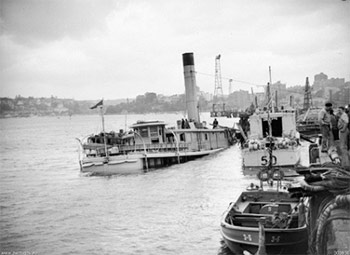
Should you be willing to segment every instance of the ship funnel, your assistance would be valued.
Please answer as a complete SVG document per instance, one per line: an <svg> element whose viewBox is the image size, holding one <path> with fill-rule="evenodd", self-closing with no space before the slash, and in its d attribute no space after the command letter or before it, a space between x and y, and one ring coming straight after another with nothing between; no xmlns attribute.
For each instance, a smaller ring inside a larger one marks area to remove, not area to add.
<svg viewBox="0 0 350 255"><path fill-rule="evenodd" d="M182 54L183 58L184 75L185 83L186 105L189 121L194 121L198 123L200 122L199 118L198 107L196 88L196 80L194 64L194 60L193 53L186 53Z"/></svg>

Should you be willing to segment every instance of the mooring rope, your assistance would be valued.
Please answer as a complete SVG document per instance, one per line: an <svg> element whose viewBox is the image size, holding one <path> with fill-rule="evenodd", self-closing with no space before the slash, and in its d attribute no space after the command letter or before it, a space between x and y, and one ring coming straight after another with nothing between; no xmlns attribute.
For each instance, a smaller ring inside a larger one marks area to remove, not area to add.
<svg viewBox="0 0 350 255"><path fill-rule="evenodd" d="M324 240L327 233L327 231L325 231L327 225L328 225L331 213L334 209L348 207L350 204L350 194L346 194L344 195L340 195L336 196L336 198L331 201L324 207L320 207L320 209L323 209L319 216L316 235L316 246L316 253L319 254L324 254L325 252L324 247L325 249L325 240Z"/></svg>
<svg viewBox="0 0 350 255"><path fill-rule="evenodd" d="M311 230L311 243L316 246L311 245L310 249L311 254L322 254L326 253L326 247L325 240L327 232L326 228L333 218L330 218L333 210L340 208L348 208L350 205L350 172L339 167L332 167L332 168L321 174L312 175L300 182L300 184L304 190L308 192L312 196L320 193L327 194L328 191L329 196L324 197L323 201L318 206L318 211L316 215L317 221L315 228Z"/></svg>

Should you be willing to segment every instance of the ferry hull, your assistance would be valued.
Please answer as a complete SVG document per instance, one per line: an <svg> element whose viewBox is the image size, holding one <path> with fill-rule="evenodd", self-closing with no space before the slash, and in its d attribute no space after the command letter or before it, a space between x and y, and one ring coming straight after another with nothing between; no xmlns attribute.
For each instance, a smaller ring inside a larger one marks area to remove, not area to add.
<svg viewBox="0 0 350 255"><path fill-rule="evenodd" d="M169 152L159 153L148 153L145 157L145 154L138 153L131 155L125 155L111 156L108 160L104 157L92 157L86 158L80 161L81 171L85 173L90 173L98 175L130 174L137 174L141 173L146 172L151 169L167 166L175 164L182 163L215 153L224 149L222 148L218 149L188 152L171 153Z"/></svg>
<svg viewBox="0 0 350 255"><path fill-rule="evenodd" d="M142 173L143 171L144 160L142 155L129 155L127 156L121 155L119 156L111 156L107 161L104 157L88 158L85 159L81 161L80 160L81 172L86 173L90 173L98 175L102 175L125 174L133 174Z"/></svg>

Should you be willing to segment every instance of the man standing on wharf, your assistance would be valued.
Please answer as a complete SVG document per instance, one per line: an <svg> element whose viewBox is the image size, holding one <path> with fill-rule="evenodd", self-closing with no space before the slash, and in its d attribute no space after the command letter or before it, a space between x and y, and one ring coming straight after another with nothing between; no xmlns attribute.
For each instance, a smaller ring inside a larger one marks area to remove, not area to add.
<svg viewBox="0 0 350 255"><path fill-rule="evenodd" d="M349 118L346 112L345 111L345 107L339 107L339 116L338 126L339 132L340 148L342 156L342 166L350 166L350 163L348 159L348 151L347 144L349 132L348 126L349 122Z"/></svg>
<svg viewBox="0 0 350 255"><path fill-rule="evenodd" d="M331 120L330 111L332 108L332 104L328 102L328 103L325 104L325 108L324 108L319 112L318 119L321 128L322 140L322 152L327 152L327 151L330 145L331 146L330 142L331 138L330 125Z"/></svg>

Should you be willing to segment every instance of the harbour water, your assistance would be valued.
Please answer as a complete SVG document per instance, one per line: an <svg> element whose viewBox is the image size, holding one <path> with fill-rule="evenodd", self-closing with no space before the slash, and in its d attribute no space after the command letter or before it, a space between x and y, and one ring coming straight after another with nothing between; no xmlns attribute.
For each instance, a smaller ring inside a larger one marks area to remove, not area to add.
<svg viewBox="0 0 350 255"><path fill-rule="evenodd" d="M1 233L0 248L1 254L231 254L223 245L220 230L220 217L228 206L251 181L250 177L242 176L240 149L234 146L222 152L193 161L136 175L120 175L108 177L82 175L79 170L76 138L93 133L99 132L101 124L98 114L90 116L13 118L0 120L1 135L0 140L0 229ZM105 115L106 131L123 129L137 120L163 120L173 125L182 114L166 114L150 115Z"/></svg>

